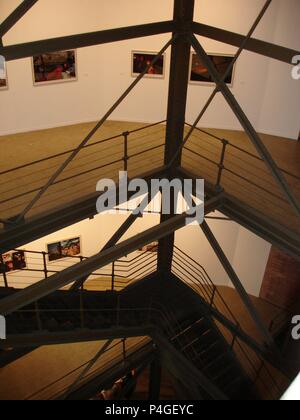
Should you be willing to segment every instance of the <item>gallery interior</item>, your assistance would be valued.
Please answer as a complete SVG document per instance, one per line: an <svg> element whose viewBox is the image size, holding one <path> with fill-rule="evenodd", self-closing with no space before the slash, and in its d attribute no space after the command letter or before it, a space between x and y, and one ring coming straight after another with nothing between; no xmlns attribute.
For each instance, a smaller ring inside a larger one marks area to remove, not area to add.
<svg viewBox="0 0 300 420"><path fill-rule="evenodd" d="M299 373L300 369L300 156L300 46L300 0L102 0L59 0L0 0L0 12L0 400L263 400L300 399ZM188 224L189 208L175 208L178 201L190 202L195 217L197 208L203 217ZM147 190L131 188L125 194L122 175L145 186ZM172 182L183 185L188 179L192 189L177 190ZM156 180L160 185L154 197L148 191ZM202 198L196 193L205 180ZM98 206L112 203L110 211ZM112 202L109 186L115 185ZM169 210L162 204L169 199Z"/></svg>

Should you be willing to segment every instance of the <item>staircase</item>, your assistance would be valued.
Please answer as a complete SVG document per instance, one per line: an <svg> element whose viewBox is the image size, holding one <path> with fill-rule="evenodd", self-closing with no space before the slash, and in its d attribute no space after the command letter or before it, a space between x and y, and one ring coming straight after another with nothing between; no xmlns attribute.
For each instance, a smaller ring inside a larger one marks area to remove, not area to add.
<svg viewBox="0 0 300 420"><path fill-rule="evenodd" d="M236 348L243 347L236 337L232 346L227 342L214 321L208 314L202 298L194 293L191 288L175 277L172 280L153 274L145 278L130 284L121 292L109 291L104 292L86 291L58 291L25 308L12 314L7 317L8 345L16 350L25 343L35 346L61 342L74 342L123 337L151 335L154 330L159 330L168 340L176 352L187 360L195 370L200 372L229 399L260 399L256 386L258 382L257 369L251 377L245 366L245 355L242 360L237 357ZM1 298L16 292L11 289L1 289ZM282 390L276 396L271 392L270 399L277 398Z"/></svg>

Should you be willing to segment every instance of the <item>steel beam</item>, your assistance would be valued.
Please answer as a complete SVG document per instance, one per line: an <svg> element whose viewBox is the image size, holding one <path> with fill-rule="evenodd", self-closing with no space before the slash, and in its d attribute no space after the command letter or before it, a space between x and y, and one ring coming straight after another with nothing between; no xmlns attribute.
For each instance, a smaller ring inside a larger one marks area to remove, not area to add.
<svg viewBox="0 0 300 420"><path fill-rule="evenodd" d="M153 23L115 29L94 32L43 40L20 44L7 46L0 48L0 55L4 55L6 61L10 61L30 57L37 55L64 50L68 50L92 46L138 38L151 36L173 32L174 26L173 21L165 21L163 22Z"/></svg>
<svg viewBox="0 0 300 420"><path fill-rule="evenodd" d="M18 21L39 1L37 0L23 0L21 4L0 24L0 39L2 39L5 34L12 28L13 28Z"/></svg>
<svg viewBox="0 0 300 420"><path fill-rule="evenodd" d="M251 38L247 44L245 50L265 56L288 64L292 64L292 60L295 55L299 55L299 51L294 50L260 40ZM218 28L199 23L193 22L193 32L198 35L224 43L238 47L242 44L245 39L245 36L240 34L235 33Z"/></svg>
<svg viewBox="0 0 300 420"><path fill-rule="evenodd" d="M168 41L142 73L137 77L117 100L100 120L73 151L58 169L54 173L47 182L40 190L36 195L29 203L22 212L17 218L16 223L20 222L24 219L26 215L34 206L54 183L62 172L64 171L80 152L87 144L113 113L127 97L143 78L147 73L151 66L153 66L165 52L172 44L176 39L176 35Z"/></svg>
<svg viewBox="0 0 300 420"><path fill-rule="evenodd" d="M106 370L92 376L92 378L85 384L68 396L67 400L86 400L90 398L96 394L99 390L111 388L115 381L123 377L129 372L134 369L138 366L144 365L145 363L149 364L155 356L155 351L153 347L153 343L150 343L140 348L126 358L126 364L122 361Z"/></svg>
<svg viewBox="0 0 300 420"><path fill-rule="evenodd" d="M254 22L247 34L244 38L242 43L240 44L239 48L230 64L222 77L222 81L225 81L228 76L233 69L235 64L239 58L258 26L261 21L265 15L271 4L273 0L267 0ZM174 161L182 154L183 147L188 141L201 120L208 109L210 105L219 91L218 85L211 94L190 129L184 138L183 141L169 164L172 166Z"/></svg>
<svg viewBox="0 0 300 420"><path fill-rule="evenodd" d="M65 270L26 288L0 301L0 314L6 315L15 311L65 286L115 261L148 244L167 236L186 225L187 213L175 216L168 220L113 247L71 267ZM203 211L207 214L216 209L221 204L222 194L219 195L206 202Z"/></svg>
<svg viewBox="0 0 300 420"><path fill-rule="evenodd" d="M26 220L21 224L17 226L7 226L7 229L0 230L0 252L1 254L29 243L42 237L55 232L59 230L86 219L94 217L97 213L96 206L95 204L100 194L95 193L57 209L54 211L41 214L36 217ZM141 174L140 178L144 179L149 185L152 178L159 179L164 178L166 173L165 166L157 170L142 174ZM121 205L119 190L117 190L117 199ZM131 197L130 192L127 196Z"/></svg>
<svg viewBox="0 0 300 420"><path fill-rule="evenodd" d="M61 398L61 399L65 400L77 387L87 374L95 364L107 350L111 344L112 344L113 340L109 340L103 345L102 345L100 349L87 365L82 371L75 381L72 384Z"/></svg>
<svg viewBox="0 0 300 420"><path fill-rule="evenodd" d="M144 210L147 206L149 203L150 196L146 196L142 202L139 207L139 213L137 213L137 208L134 213L132 213L115 233L101 250L100 252L102 252L114 246L123 236L130 228L139 217L141 217ZM83 278L75 282L70 289L71 290L77 290L84 285L85 281L87 280L88 276L84 276Z"/></svg>
<svg viewBox="0 0 300 420"><path fill-rule="evenodd" d="M273 245L287 253L296 259L300 261L300 235L272 220L258 211L245 204L225 191L223 193L223 201L218 210L223 214ZM196 175L182 168L177 168L176 176L181 179L185 178L192 179L197 179ZM205 180L205 189L207 196L212 196L215 191L215 186Z"/></svg>
<svg viewBox="0 0 300 420"><path fill-rule="evenodd" d="M205 220L200 226L201 230L202 230L211 246L219 260L237 291L241 299L248 311L257 327L258 330L267 343L270 347L276 348L273 338L262 320L250 298L236 273L217 240Z"/></svg>
<svg viewBox="0 0 300 420"><path fill-rule="evenodd" d="M174 5L174 20L176 31L172 36L178 35L172 46L170 74L166 134L165 159L165 165L168 165L183 141L185 122L190 62L190 53L191 45L189 39L186 35L187 28L190 27L193 21L195 2L194 0L175 0ZM162 272L170 272L172 264L174 241L175 238L174 233L159 242L158 255L158 269ZM173 208L171 215L161 215L161 222L167 221L169 217L175 215L175 209L173 205L175 198L173 191L171 199ZM180 165L181 159L181 155L173 163L174 167ZM170 167L170 178L174 178Z"/></svg>
<svg viewBox="0 0 300 420"><path fill-rule="evenodd" d="M207 54L195 36L191 35L191 42L196 52L202 60L220 91L239 121L255 147L259 154L265 162L271 173L289 202L294 209L296 214L300 216L300 205L291 190L284 176L277 166L269 151L262 141L249 120L236 99L225 82L221 80L220 76L212 62Z"/></svg>

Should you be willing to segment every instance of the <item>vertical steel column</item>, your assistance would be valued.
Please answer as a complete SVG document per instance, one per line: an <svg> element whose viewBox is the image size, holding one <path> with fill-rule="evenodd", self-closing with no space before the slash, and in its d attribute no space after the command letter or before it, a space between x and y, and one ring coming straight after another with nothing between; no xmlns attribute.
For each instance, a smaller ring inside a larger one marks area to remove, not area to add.
<svg viewBox="0 0 300 420"><path fill-rule="evenodd" d="M194 10L195 0L174 0L174 10L175 34L177 34L177 38L172 46L171 63L169 86L168 111L167 114L166 140L165 153L165 164L168 165L180 147L183 140L184 132L186 108L188 87L191 44L188 35L191 29L194 15ZM173 255L174 239L175 235L173 234L160 241L158 255L158 270L162 273L171 271ZM170 169L169 178L174 178L174 169L181 164L181 155L179 155ZM161 215L161 221L164 222L173 214L169 215ZM171 197L173 203L175 197Z"/></svg>

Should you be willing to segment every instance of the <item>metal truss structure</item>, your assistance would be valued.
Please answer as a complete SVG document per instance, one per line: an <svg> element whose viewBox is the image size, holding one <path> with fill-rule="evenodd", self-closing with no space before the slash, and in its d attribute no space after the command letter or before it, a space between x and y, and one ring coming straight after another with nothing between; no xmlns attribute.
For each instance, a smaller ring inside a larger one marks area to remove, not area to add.
<svg viewBox="0 0 300 420"><path fill-rule="evenodd" d="M194 22L194 0L174 0L174 19L169 21L81 34L14 45L4 46L2 38L39 0L24 0L20 5L0 26L0 54L8 61L29 57L38 54L85 47L162 34L170 34L170 39L154 59L150 66L154 64L170 46L172 51L171 58L164 166L159 173L149 174L144 178L150 182L154 175L172 179L186 174L180 169L182 149L217 94L222 95L236 116L283 193L297 215L300 216L300 206L283 175L239 104L224 81L226 77L221 79L196 35L238 47L232 66L244 50L290 64L292 59L299 52L252 38L254 32L272 3L272 0L267 1L246 36L221 29ZM96 255L83 262L52 276L0 301L0 313L4 315L9 314L75 281L75 288L81 286L87 276L93 271L155 240L159 240L158 271L162 274L171 272L175 231L185 226L186 214L178 215L173 214L167 217L162 215L160 224L123 242L118 242L138 217L132 215L108 242L106 246ZM30 210L38 201L121 103L143 78L147 72L148 67L121 96L78 146L15 220L7 221L7 234L1 234L0 251L6 251L26 243L28 239L32 240L75 222L94 215L95 202L92 198L82 206L70 207L65 209L64 213L52 214L50 222L46 217L26 222L26 216ZM189 61L192 46L207 67L212 78L216 84L216 88L185 137L184 133L188 86ZM221 263L233 282L239 295L249 311L268 348L275 349L273 339L260 318L241 283L213 234L205 221L202 229ZM245 208L226 206L228 199L227 191L219 191L213 187L207 189L207 199L205 207L205 215L220 208L228 217L238 217L241 224L249 226ZM299 256L298 243L284 245L285 238L280 234L280 230L274 233L267 220L259 223L252 220L251 229L262 236L287 249L294 255ZM103 352L102 348L97 357Z"/></svg>

